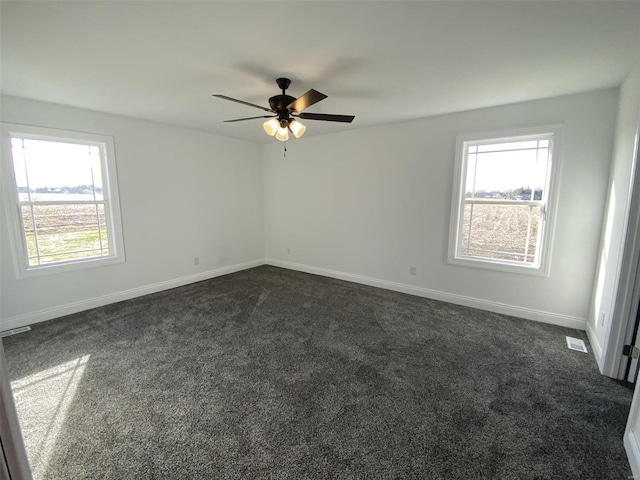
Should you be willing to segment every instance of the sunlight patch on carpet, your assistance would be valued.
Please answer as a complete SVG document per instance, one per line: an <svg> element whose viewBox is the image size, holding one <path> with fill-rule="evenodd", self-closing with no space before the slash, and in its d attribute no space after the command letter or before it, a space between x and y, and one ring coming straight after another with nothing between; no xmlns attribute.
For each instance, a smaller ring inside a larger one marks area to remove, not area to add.
<svg viewBox="0 0 640 480"><path fill-rule="evenodd" d="M28 456L32 471L36 479L45 473L47 466L55 445L56 440L62 429L68 411L89 359L91 355L87 355L17 380L11 383Z"/></svg>

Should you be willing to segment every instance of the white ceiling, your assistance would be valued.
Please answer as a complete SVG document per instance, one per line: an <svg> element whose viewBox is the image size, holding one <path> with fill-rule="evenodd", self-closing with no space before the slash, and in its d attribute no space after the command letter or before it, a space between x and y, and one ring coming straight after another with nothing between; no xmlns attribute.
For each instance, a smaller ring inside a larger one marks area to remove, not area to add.
<svg viewBox="0 0 640 480"><path fill-rule="evenodd" d="M1 81L2 93L140 118L259 142L274 141L262 131L260 120L226 124L222 120L264 114L260 110L211 97L215 92L266 106L268 97L280 93L274 79L284 75L294 80L287 93L297 97L313 87L329 97L306 110L310 112L357 115L352 125L306 120L308 136L440 114L617 86L636 62L640 61L640 2L478 1L373 1L289 1L120 2L2 1L0 5L1 27Z"/></svg>

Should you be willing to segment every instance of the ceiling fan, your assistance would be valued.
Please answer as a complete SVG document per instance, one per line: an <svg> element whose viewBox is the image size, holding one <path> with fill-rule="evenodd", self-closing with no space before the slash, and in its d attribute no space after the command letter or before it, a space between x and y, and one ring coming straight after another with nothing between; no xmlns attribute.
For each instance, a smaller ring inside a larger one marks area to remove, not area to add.
<svg viewBox="0 0 640 480"><path fill-rule="evenodd" d="M300 138L304 133L307 127L295 119L316 120L335 122L351 123L356 116L350 115L340 115L302 112L308 107L328 97L313 89L297 98L285 94L286 89L291 85L291 80L287 78L279 78L275 81L283 93L269 98L269 108L229 97L224 95L215 94L212 96L257 108L275 114L229 120L224 122L235 122L263 118L271 118L262 124L265 132L281 141L288 140L290 131L296 138Z"/></svg>

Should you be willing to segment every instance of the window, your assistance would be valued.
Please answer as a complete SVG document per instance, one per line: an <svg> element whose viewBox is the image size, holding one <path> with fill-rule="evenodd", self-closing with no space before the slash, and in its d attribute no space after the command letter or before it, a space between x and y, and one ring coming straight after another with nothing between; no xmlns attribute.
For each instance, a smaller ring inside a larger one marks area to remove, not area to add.
<svg viewBox="0 0 640 480"><path fill-rule="evenodd" d="M23 276L82 268L124 261L124 256L117 190L113 142L112 137L18 125L2 124L2 135L5 140L3 157L9 161L4 164L5 196L18 276Z"/></svg>
<svg viewBox="0 0 640 480"><path fill-rule="evenodd" d="M449 263L508 271L548 275L551 233L560 136L562 130L556 126L491 134L458 136L457 142L457 157L450 234Z"/></svg>

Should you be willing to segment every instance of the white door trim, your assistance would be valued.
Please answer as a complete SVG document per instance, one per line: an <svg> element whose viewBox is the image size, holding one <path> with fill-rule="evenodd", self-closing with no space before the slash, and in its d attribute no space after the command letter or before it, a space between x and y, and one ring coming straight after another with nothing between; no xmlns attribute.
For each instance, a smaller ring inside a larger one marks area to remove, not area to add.
<svg viewBox="0 0 640 480"><path fill-rule="evenodd" d="M612 378L622 379L624 375L624 366L626 361L622 354L622 350L625 342L630 341L640 296L640 282L638 278L640 271L640 170L640 153L639 149L640 135L640 115L637 121L632 170L633 180L623 250L612 313L610 326L603 345L601 373Z"/></svg>
<svg viewBox="0 0 640 480"><path fill-rule="evenodd" d="M634 478L640 478L640 440L638 437L640 434L640 420L639 416L640 402L640 389L636 388L631 405L630 411L624 435L624 444L630 465Z"/></svg>
<svg viewBox="0 0 640 480"><path fill-rule="evenodd" d="M4 454L4 463L3 467L8 471L9 480L33 480L20 428L12 391L9 380L1 339L0 341L0 445L1 449L0 454Z"/></svg>

